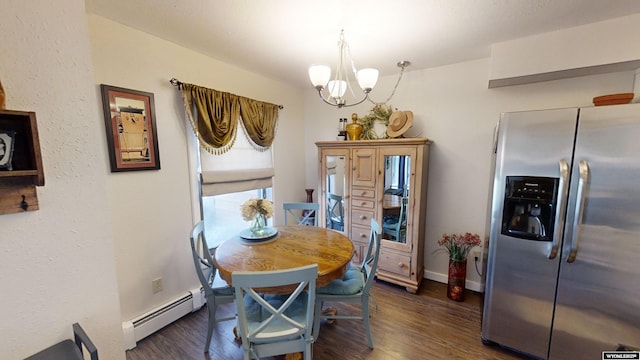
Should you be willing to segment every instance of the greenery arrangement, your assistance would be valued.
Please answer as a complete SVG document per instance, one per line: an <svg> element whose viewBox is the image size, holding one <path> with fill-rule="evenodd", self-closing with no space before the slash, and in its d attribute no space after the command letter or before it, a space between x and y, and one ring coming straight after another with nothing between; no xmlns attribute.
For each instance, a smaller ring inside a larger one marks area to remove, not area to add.
<svg viewBox="0 0 640 360"><path fill-rule="evenodd" d="M449 254L449 258L452 260L462 261L466 261L468 255L472 248L481 244L479 234L472 234L468 232L464 234L443 234L442 238L439 240L438 244L445 247Z"/></svg>
<svg viewBox="0 0 640 360"><path fill-rule="evenodd" d="M374 125L376 121L377 122L383 123L385 127L389 125L389 119L391 115L394 111L390 105L376 104L370 111L366 116L358 118L358 123L363 124L363 131L360 137L360 139L370 140L379 139L378 135L375 131ZM383 138L388 138L385 131Z"/></svg>
<svg viewBox="0 0 640 360"><path fill-rule="evenodd" d="M273 215L273 204L270 200L253 198L246 201L241 207L242 216L245 221L251 221L255 219L258 214L262 215L266 218L271 218Z"/></svg>

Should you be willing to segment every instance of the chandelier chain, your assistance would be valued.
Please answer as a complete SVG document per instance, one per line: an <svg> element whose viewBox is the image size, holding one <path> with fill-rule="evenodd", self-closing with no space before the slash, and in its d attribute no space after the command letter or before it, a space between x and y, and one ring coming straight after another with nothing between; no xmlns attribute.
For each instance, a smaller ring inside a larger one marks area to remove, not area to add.
<svg viewBox="0 0 640 360"><path fill-rule="evenodd" d="M404 65L399 65L401 68L401 70L397 81L391 93L387 99L383 102L376 102L369 97L366 99L370 102L375 105L378 105L387 104L395 94L396 91L401 80L406 66Z"/></svg>

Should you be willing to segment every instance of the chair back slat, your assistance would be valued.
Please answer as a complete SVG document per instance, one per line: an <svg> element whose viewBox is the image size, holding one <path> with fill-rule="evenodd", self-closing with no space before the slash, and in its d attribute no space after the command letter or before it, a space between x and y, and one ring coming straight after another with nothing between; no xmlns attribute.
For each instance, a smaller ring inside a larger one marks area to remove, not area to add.
<svg viewBox="0 0 640 360"><path fill-rule="evenodd" d="M216 274L217 270L214 265L212 257L210 253L208 245L204 236L204 226L203 222L198 222L193 228L191 232L190 241L192 251L192 255L197 275L206 293L211 291L211 285Z"/></svg>
<svg viewBox="0 0 640 360"><path fill-rule="evenodd" d="M297 225L308 225L317 226L318 217L317 215L319 207L319 203L294 202L296 203L283 203L284 217L284 224L287 225L288 223L288 218L291 217L295 219Z"/></svg>
<svg viewBox="0 0 640 360"><path fill-rule="evenodd" d="M318 276L318 268L317 264L284 270L271 271L237 272L232 272L232 282L235 289L236 303L238 307L238 332L242 340L242 345L246 360L252 356L257 358L299 352L303 352L306 359L310 359L313 340L312 333L314 314L316 287L315 283ZM291 293L283 294L269 294L268 288L280 288L293 284L296 288Z"/></svg>
<svg viewBox="0 0 640 360"><path fill-rule="evenodd" d="M197 276L200 282L205 295L209 315L208 319L207 336L205 344L205 352L208 352L211 341L214 326L217 321L221 321L235 319L235 315L222 318L216 320L216 309L219 304L232 303L235 298L232 288L221 279L216 280L217 270L207 242L204 233L204 223L200 220L192 229L190 235L190 244L192 252L192 257Z"/></svg>
<svg viewBox="0 0 640 360"><path fill-rule="evenodd" d="M361 270L365 276L365 284L363 290L364 292L369 293L371 287L374 279L378 264L380 250L381 234L378 222L373 219L371 221L371 226L370 237L365 256L361 265Z"/></svg>
<svg viewBox="0 0 640 360"><path fill-rule="evenodd" d="M343 196L331 193L327 193L327 207L326 222L327 228L344 231L344 215Z"/></svg>
<svg viewBox="0 0 640 360"><path fill-rule="evenodd" d="M408 198L404 197L401 200L401 204L400 208L399 215L389 215L392 221L388 222L385 215L385 220L383 223L383 232L393 236L397 242L405 242L407 222L407 212Z"/></svg>

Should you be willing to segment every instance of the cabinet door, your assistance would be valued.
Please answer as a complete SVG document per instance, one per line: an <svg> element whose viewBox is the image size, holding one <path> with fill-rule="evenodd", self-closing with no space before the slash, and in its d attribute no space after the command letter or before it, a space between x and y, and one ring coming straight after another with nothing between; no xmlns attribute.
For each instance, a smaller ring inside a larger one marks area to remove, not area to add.
<svg viewBox="0 0 640 360"><path fill-rule="evenodd" d="M350 150L347 148L327 148L320 151L319 156L320 192L319 190L318 201L320 205L320 215L318 225L324 227L348 233L350 221L348 216L349 202L349 194L350 170L349 158Z"/></svg>
<svg viewBox="0 0 640 360"><path fill-rule="evenodd" d="M415 230L414 225L415 215L414 207L416 203L416 166L417 152L415 147L380 148L378 167L380 171L378 179L378 194L383 194L378 199L378 208L382 209L381 226L383 231L382 238L382 246L408 253L412 252Z"/></svg>
<svg viewBox="0 0 640 360"><path fill-rule="evenodd" d="M355 148L353 151L353 169L352 185L356 186L373 187L375 186L376 176L376 162L375 160L376 148Z"/></svg>

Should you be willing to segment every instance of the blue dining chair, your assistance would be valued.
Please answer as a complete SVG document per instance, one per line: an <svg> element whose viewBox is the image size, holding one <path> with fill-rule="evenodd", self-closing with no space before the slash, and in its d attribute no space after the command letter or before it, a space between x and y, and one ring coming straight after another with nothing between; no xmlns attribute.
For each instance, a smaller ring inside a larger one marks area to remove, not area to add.
<svg viewBox="0 0 640 360"><path fill-rule="evenodd" d="M362 263L359 267L353 266L349 268L341 279L334 280L326 286L317 289L316 294L315 316L313 330L314 334L312 338L317 339L319 334L320 324L321 319L348 319L363 320L369 348L373 349L373 342L371 334L369 320L370 316L369 305L370 293L378 263L380 248L381 237L379 224L372 218L370 237L365 257ZM326 313L322 313L322 308L323 304L329 302L361 303L361 311L359 315L342 315Z"/></svg>
<svg viewBox="0 0 640 360"><path fill-rule="evenodd" d="M226 282L219 277L204 234L204 223L201 221L194 226L191 232L190 241L192 252L192 256L198 278L204 291L208 313L208 325L204 353L209 352L213 329L216 322L235 319L235 315L228 317L216 319L217 304L234 303L234 288L229 286Z"/></svg>
<svg viewBox="0 0 640 360"><path fill-rule="evenodd" d="M236 271L232 273L232 282L235 289L236 302L238 309L238 320L237 331L242 341L243 355L246 360L278 355L302 352L305 360L312 360L312 345L314 341L312 334L316 288L316 280L318 276L318 265L314 264L301 267L283 270L243 272ZM265 289L286 286L287 290L285 294L265 294Z"/></svg>
<svg viewBox="0 0 640 360"><path fill-rule="evenodd" d="M388 234L394 237L395 242L405 242L407 223L407 208L408 198L404 197L401 204L399 215L389 215L384 217L382 226L383 230L383 234Z"/></svg>
<svg viewBox="0 0 640 360"><path fill-rule="evenodd" d="M287 225L288 223L288 218L291 217L296 221L297 225L306 225L317 226L318 222L318 217L317 215L319 207L319 203L295 202L288 203L283 203L284 217L284 224Z"/></svg>
<svg viewBox="0 0 640 360"><path fill-rule="evenodd" d="M343 196L334 194L330 193L327 193L327 212L326 216L327 228L344 231L344 217Z"/></svg>

